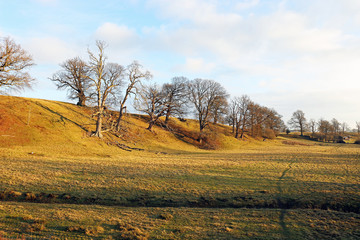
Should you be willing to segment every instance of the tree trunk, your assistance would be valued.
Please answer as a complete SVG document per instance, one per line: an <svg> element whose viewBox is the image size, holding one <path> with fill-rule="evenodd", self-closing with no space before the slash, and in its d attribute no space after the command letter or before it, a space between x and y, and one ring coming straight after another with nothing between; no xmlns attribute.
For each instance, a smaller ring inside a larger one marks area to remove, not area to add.
<svg viewBox="0 0 360 240"><path fill-rule="evenodd" d="M118 131L120 131L121 127L121 120L123 116L123 112L126 107L122 106L124 105L122 103L119 111L119 116L117 120L116 129Z"/></svg>
<svg viewBox="0 0 360 240"><path fill-rule="evenodd" d="M77 105L80 106L86 106L86 97L84 93L80 93L78 97L78 101Z"/></svg>
<svg viewBox="0 0 360 240"><path fill-rule="evenodd" d="M94 134L92 135L100 138L102 138L103 137L102 132L102 112L98 114L96 125L96 130Z"/></svg>
<svg viewBox="0 0 360 240"><path fill-rule="evenodd" d="M218 120L218 116L217 112L214 116L214 119L213 123L216 124L217 124Z"/></svg>
<svg viewBox="0 0 360 240"><path fill-rule="evenodd" d="M235 131L235 138L237 139L239 135L239 124L236 124Z"/></svg>
<svg viewBox="0 0 360 240"><path fill-rule="evenodd" d="M151 120L149 123L149 125L147 129L147 130L152 131L152 128L155 123L155 121Z"/></svg>
<svg viewBox="0 0 360 240"><path fill-rule="evenodd" d="M168 122L169 121L171 112L169 111L167 111L165 121L166 126Z"/></svg>

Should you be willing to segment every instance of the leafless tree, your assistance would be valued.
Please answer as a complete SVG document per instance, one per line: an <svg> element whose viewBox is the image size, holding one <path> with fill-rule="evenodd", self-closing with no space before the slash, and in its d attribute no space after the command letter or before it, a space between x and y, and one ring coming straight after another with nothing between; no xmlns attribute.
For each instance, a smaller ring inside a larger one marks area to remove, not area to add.
<svg viewBox="0 0 360 240"><path fill-rule="evenodd" d="M347 123L346 122L342 122L344 123L341 123L341 130L343 135L348 131L349 127Z"/></svg>
<svg viewBox="0 0 360 240"><path fill-rule="evenodd" d="M299 129L302 137L303 135L303 133L306 127L306 120L304 112L300 110L297 110L297 111L293 113L292 117L288 122L288 124L294 128Z"/></svg>
<svg viewBox="0 0 360 240"><path fill-rule="evenodd" d="M165 124L167 124L170 118L170 116L176 116L180 117L184 115L186 113L187 99L188 94L187 91L187 85L189 81L187 78L183 77L174 77L171 82L172 83L167 83L163 85L162 90L166 97L165 122Z"/></svg>
<svg viewBox="0 0 360 240"><path fill-rule="evenodd" d="M238 138L239 136L240 131L241 129L241 133L240 138L243 138L246 126L248 123L250 112L250 108L253 103L247 95L244 95L240 97L237 97L233 100L237 102L237 108L236 113L237 111L237 118L236 116L237 121L235 123L235 138Z"/></svg>
<svg viewBox="0 0 360 240"><path fill-rule="evenodd" d="M323 119L320 119L318 122L318 130L322 135L323 140L326 141L330 141L329 136L330 133L333 132L333 128L332 124L328 121Z"/></svg>
<svg viewBox="0 0 360 240"><path fill-rule="evenodd" d="M194 104L199 123L200 136L198 140L201 141L202 133L205 127L209 124L210 116L217 99L220 97L227 98L228 95L226 91L219 83L212 80L199 79L195 79L190 81L188 85L189 97L189 101Z"/></svg>
<svg viewBox="0 0 360 240"><path fill-rule="evenodd" d="M312 135L314 138L317 129L317 125L316 120L312 119L311 118L308 124L310 131L311 129Z"/></svg>
<svg viewBox="0 0 360 240"><path fill-rule="evenodd" d="M89 78L90 70L86 62L78 57L74 57L76 58L69 59L60 65L62 69L53 75L50 80L54 81L58 89L68 89L69 97L71 99L78 99L77 105L82 106L86 106L86 101L88 97L90 85L90 80Z"/></svg>
<svg viewBox="0 0 360 240"><path fill-rule="evenodd" d="M121 121L124 114L124 111L126 108L125 104L132 93L134 96L136 93L136 87L140 84L142 80L148 80L152 78L152 76L150 72L142 69L142 65L141 65L136 61L135 61L128 66L127 66L126 70L127 86L125 92L120 101L120 103L119 116L117 120L116 127L117 131L120 131L121 127Z"/></svg>
<svg viewBox="0 0 360 240"><path fill-rule="evenodd" d="M360 133L360 122L356 122L357 132L359 135Z"/></svg>
<svg viewBox="0 0 360 240"><path fill-rule="evenodd" d="M238 114L238 103L236 99L237 98L232 98L234 99L231 99L228 110L227 122L231 127L232 125L232 133L235 133L235 128L237 120Z"/></svg>
<svg viewBox="0 0 360 240"><path fill-rule="evenodd" d="M24 72L26 69L34 65L32 57L24 50L10 38L6 37L7 38L0 39L0 88L4 88L20 90L26 87L30 87L31 84L34 80L29 74L28 72Z"/></svg>
<svg viewBox="0 0 360 240"><path fill-rule="evenodd" d="M143 85L142 87L139 91L136 98L134 106L136 110L143 112L149 115L149 125L147 129L151 131L153 127L162 115L163 116L165 115L167 102L166 101L167 97L164 93L158 86L154 84L155 85Z"/></svg>
<svg viewBox="0 0 360 240"><path fill-rule="evenodd" d="M264 128L267 129L273 130L275 134L281 132L282 128L286 128L281 115L274 109L266 108L266 114L267 116L264 122Z"/></svg>
<svg viewBox="0 0 360 240"><path fill-rule="evenodd" d="M211 115L213 120L213 123L216 124L219 122L222 123L224 123L225 116L227 113L229 105L227 99L227 97L224 97L220 96L222 97L217 97L215 101L214 106L212 109Z"/></svg>
<svg viewBox="0 0 360 240"><path fill-rule="evenodd" d="M334 135L339 134L340 130L340 123L337 119L333 118L331 121L331 124L333 128L333 131Z"/></svg>
<svg viewBox="0 0 360 240"><path fill-rule="evenodd" d="M114 63L106 63L106 57L104 51L106 47L106 43L102 41L96 41L97 52L95 53L88 50L90 60L89 65L91 73L90 77L94 90L94 94L96 102L96 108L97 112L93 115L97 116L96 129L93 135L102 138L102 130L103 118L105 114L105 109L107 108L108 100L109 96L114 95L122 83L124 73L124 69L121 65Z"/></svg>
<svg viewBox="0 0 360 240"><path fill-rule="evenodd" d="M250 105L250 121L251 135L254 137L258 137L263 135L266 129L271 130L275 133L280 131L281 128L284 128L284 124L281 118L282 116L279 114L273 109L268 108L255 103L254 103Z"/></svg>

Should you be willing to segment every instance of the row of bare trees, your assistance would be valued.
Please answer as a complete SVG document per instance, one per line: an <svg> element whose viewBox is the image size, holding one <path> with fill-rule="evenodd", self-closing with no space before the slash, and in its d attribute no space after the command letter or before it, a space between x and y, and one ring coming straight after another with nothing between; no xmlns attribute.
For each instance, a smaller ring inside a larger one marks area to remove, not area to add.
<svg viewBox="0 0 360 240"><path fill-rule="evenodd" d="M346 133L350 131L349 126L346 122L340 122L334 118L329 121L321 118L317 122L314 118L307 121L305 114L302 110L298 110L293 113L292 117L288 123L290 127L296 130L300 131L302 137L305 131L311 131L311 137L323 141L330 141L337 142L335 141L341 142ZM355 131L360 135L360 122L356 122L356 127Z"/></svg>
<svg viewBox="0 0 360 240"><path fill-rule="evenodd" d="M227 123L233 127L234 138L243 138L245 133L252 136L263 136L266 129L275 133L280 131L284 126L281 116L274 109L270 109L259 105L250 100L249 96L236 97L231 100L230 105L228 102L229 95L221 84L216 81L198 78L193 80L189 80L184 77L174 77L171 83L164 84L161 88L156 85L145 86L138 94L139 96L135 104L136 109L148 114L150 118L148 130L151 130L152 126L156 123L161 116L165 116L165 124L167 124L170 116L175 116L179 117L183 116L191 111L195 114L199 124L199 136L198 140L201 141L204 129L211 123Z"/></svg>
<svg viewBox="0 0 360 240"><path fill-rule="evenodd" d="M235 138L243 138L245 132L254 136L267 129L276 131L282 126L281 116L274 110L263 107L251 101L248 96L236 97L228 103L229 95L221 84L212 80L198 78L191 81L184 77L174 77L171 82L159 86L155 84L144 84L144 80L152 79L151 73L143 68L139 63L135 61L126 67L118 64L109 62L105 53L107 45L102 41L96 41L96 47L94 51L88 49L88 61L83 60L79 57L70 58L60 65L61 69L50 78L59 89L67 89L69 99L77 100L79 106L92 105L95 110L93 115L96 119L96 129L93 135L99 137L103 137L103 131L113 130L120 131L122 119L130 97L134 97L134 109L149 115L149 131L159 121L160 117L165 116L164 124L168 124L170 117L183 117L193 112L199 123L199 141L204 130L210 123L228 123L233 126ZM33 80L25 70L34 64L31 56L11 39L5 37L0 44L0 87L20 89L28 87ZM107 114L107 109L113 106L119 106L119 114L111 129L104 129L104 119Z"/></svg>
<svg viewBox="0 0 360 240"><path fill-rule="evenodd" d="M88 100L92 102L95 106L96 112L92 115L96 117L96 129L93 135L101 138L103 130L103 120L106 114L106 110L112 105L120 105L118 120L116 122L115 128L119 131L121 127L121 121L130 95L135 94L142 80L146 80L152 77L149 71L144 70L140 64L135 61L126 67L115 63L108 62L105 50L107 46L105 42L101 41L96 41L96 51L88 50L89 61L85 61L78 57L73 58L66 61L60 65L62 69L56 73L50 78L57 85L58 89L67 89L69 94L69 99L78 99L78 105L85 106Z"/></svg>
<svg viewBox="0 0 360 240"><path fill-rule="evenodd" d="M246 94L242 96L233 98L230 103L229 109L229 113L227 118L228 122L232 127L235 138L243 138L245 133L255 137L264 135L266 129L270 130L274 133L279 132L285 126L281 118L282 116L273 109L268 108L260 105L252 101Z"/></svg>

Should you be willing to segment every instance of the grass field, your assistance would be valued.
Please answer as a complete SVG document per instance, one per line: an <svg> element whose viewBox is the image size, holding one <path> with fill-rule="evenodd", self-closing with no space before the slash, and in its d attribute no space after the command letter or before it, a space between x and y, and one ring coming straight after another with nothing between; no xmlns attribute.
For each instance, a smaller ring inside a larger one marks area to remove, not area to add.
<svg viewBox="0 0 360 240"><path fill-rule="evenodd" d="M92 128L92 120L79 108L70 104L40 100L6 99L1 104L11 104L17 101L25 101L21 106L31 106L31 120L27 121L30 110L14 108L7 110L2 109L0 151L0 237L71 239L274 239L360 239L360 147L353 144L328 144L299 139L280 137L274 140L260 141L248 139L244 141L234 140L224 132L221 136L222 142L218 150L203 150L191 144L191 139L182 141L158 126L153 133L144 130L146 123L140 118L128 118L126 125L128 132L120 141L145 150L128 152L85 135L83 127ZM194 128L194 122L188 122L180 127ZM11 120L13 124L3 124Z"/></svg>

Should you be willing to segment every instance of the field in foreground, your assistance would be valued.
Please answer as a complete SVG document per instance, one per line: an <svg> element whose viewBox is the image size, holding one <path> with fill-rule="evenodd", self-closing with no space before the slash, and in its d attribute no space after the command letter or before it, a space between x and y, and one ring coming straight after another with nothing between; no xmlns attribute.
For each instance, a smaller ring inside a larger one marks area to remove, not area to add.
<svg viewBox="0 0 360 240"><path fill-rule="evenodd" d="M359 225L360 219L358 214L333 211L294 209L237 209L231 208L221 209L187 208L131 208L102 206L37 204L33 203L18 203L9 202L0 204L0 233L9 237L27 237L53 239L179 239L359 239L360 235Z"/></svg>
<svg viewBox="0 0 360 240"><path fill-rule="evenodd" d="M329 238L358 239L360 235L359 225L360 221L360 167L359 148L350 144L340 145L333 144L317 145L293 145L283 144L283 138L270 143L252 144L238 150L167 154L157 154L145 152L93 157L63 157L29 156L25 158L20 156L3 156L0 160L0 171L3 201L0 205L0 233L6 236L23 233L27 236L80 236L102 239L107 236L115 238L125 234L154 239L205 239L237 239L256 238L276 239Z"/></svg>

